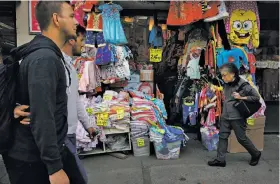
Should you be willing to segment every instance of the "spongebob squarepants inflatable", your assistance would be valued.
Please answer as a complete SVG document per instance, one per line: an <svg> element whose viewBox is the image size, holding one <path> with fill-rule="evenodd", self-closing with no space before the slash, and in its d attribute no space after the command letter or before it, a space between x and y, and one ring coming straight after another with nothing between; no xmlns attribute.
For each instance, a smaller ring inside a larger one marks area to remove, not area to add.
<svg viewBox="0 0 280 184"><path fill-rule="evenodd" d="M233 10L233 11L230 18L230 29L229 38L232 43L238 45L247 45L251 42L254 48L257 48L259 45L259 34L256 15L253 11L249 10L242 10L236 9L238 10Z"/></svg>

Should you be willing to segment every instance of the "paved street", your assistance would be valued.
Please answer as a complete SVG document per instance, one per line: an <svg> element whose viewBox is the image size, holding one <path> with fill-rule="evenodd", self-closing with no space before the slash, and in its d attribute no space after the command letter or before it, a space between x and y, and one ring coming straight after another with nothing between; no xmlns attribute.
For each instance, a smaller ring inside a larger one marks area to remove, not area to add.
<svg viewBox="0 0 280 184"><path fill-rule="evenodd" d="M157 160L154 155L147 157L135 157L131 155L127 159L123 160L112 157L108 155L100 155L88 157L82 160L88 173L89 179L89 184L187 184L253 184L279 184L279 137L276 135L265 135L265 147L262 158L259 165L256 167L249 166L248 161L251 157L247 154L228 154L226 168L211 168L206 165L207 161L215 156L215 152L209 152L204 149L200 142L192 139L188 142L188 146L182 150L180 159L168 161ZM0 161L0 184L9 184L2 161Z"/></svg>

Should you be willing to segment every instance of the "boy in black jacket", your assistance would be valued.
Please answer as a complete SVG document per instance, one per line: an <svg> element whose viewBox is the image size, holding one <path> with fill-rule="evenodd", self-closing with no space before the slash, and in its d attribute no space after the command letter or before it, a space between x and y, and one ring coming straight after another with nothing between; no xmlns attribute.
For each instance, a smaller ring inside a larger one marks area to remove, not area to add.
<svg viewBox="0 0 280 184"><path fill-rule="evenodd" d="M63 60L63 56L60 50L66 41L70 37L76 36L76 30L77 22L74 17L74 13L71 5L67 2L53 1L39 1L36 7L36 17L40 27L42 34L35 37L31 42L20 47L15 50L16 58L24 58L20 62L18 96L18 103L30 106L30 125L23 125L19 123L15 123L15 135L13 144L11 149L5 157L5 162L10 179L12 184L69 184L69 177L71 181L71 176L67 176L64 171L62 155L66 155L64 143L67 133L67 96L66 92L71 80L67 71Z"/></svg>

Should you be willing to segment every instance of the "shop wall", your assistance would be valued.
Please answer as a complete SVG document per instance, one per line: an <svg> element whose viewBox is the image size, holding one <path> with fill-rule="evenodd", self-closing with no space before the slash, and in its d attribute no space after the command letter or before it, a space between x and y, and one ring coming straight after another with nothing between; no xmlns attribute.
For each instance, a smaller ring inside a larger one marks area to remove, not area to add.
<svg viewBox="0 0 280 184"><path fill-rule="evenodd" d="M28 18L28 1L21 1L21 3L17 6L16 11L16 17L17 35L17 46L23 45L23 44L28 42L34 38L34 35L30 35L29 33Z"/></svg>

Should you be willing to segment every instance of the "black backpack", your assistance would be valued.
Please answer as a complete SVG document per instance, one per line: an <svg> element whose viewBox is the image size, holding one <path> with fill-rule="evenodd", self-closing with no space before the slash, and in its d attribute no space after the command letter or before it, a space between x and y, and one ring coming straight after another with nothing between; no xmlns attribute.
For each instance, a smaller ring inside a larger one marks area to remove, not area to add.
<svg viewBox="0 0 280 184"><path fill-rule="evenodd" d="M12 144L13 132L13 111L15 107L16 103L16 87L19 70L19 62L15 60L15 56L9 55L11 56L6 57L0 65L0 154L2 154L7 151Z"/></svg>

